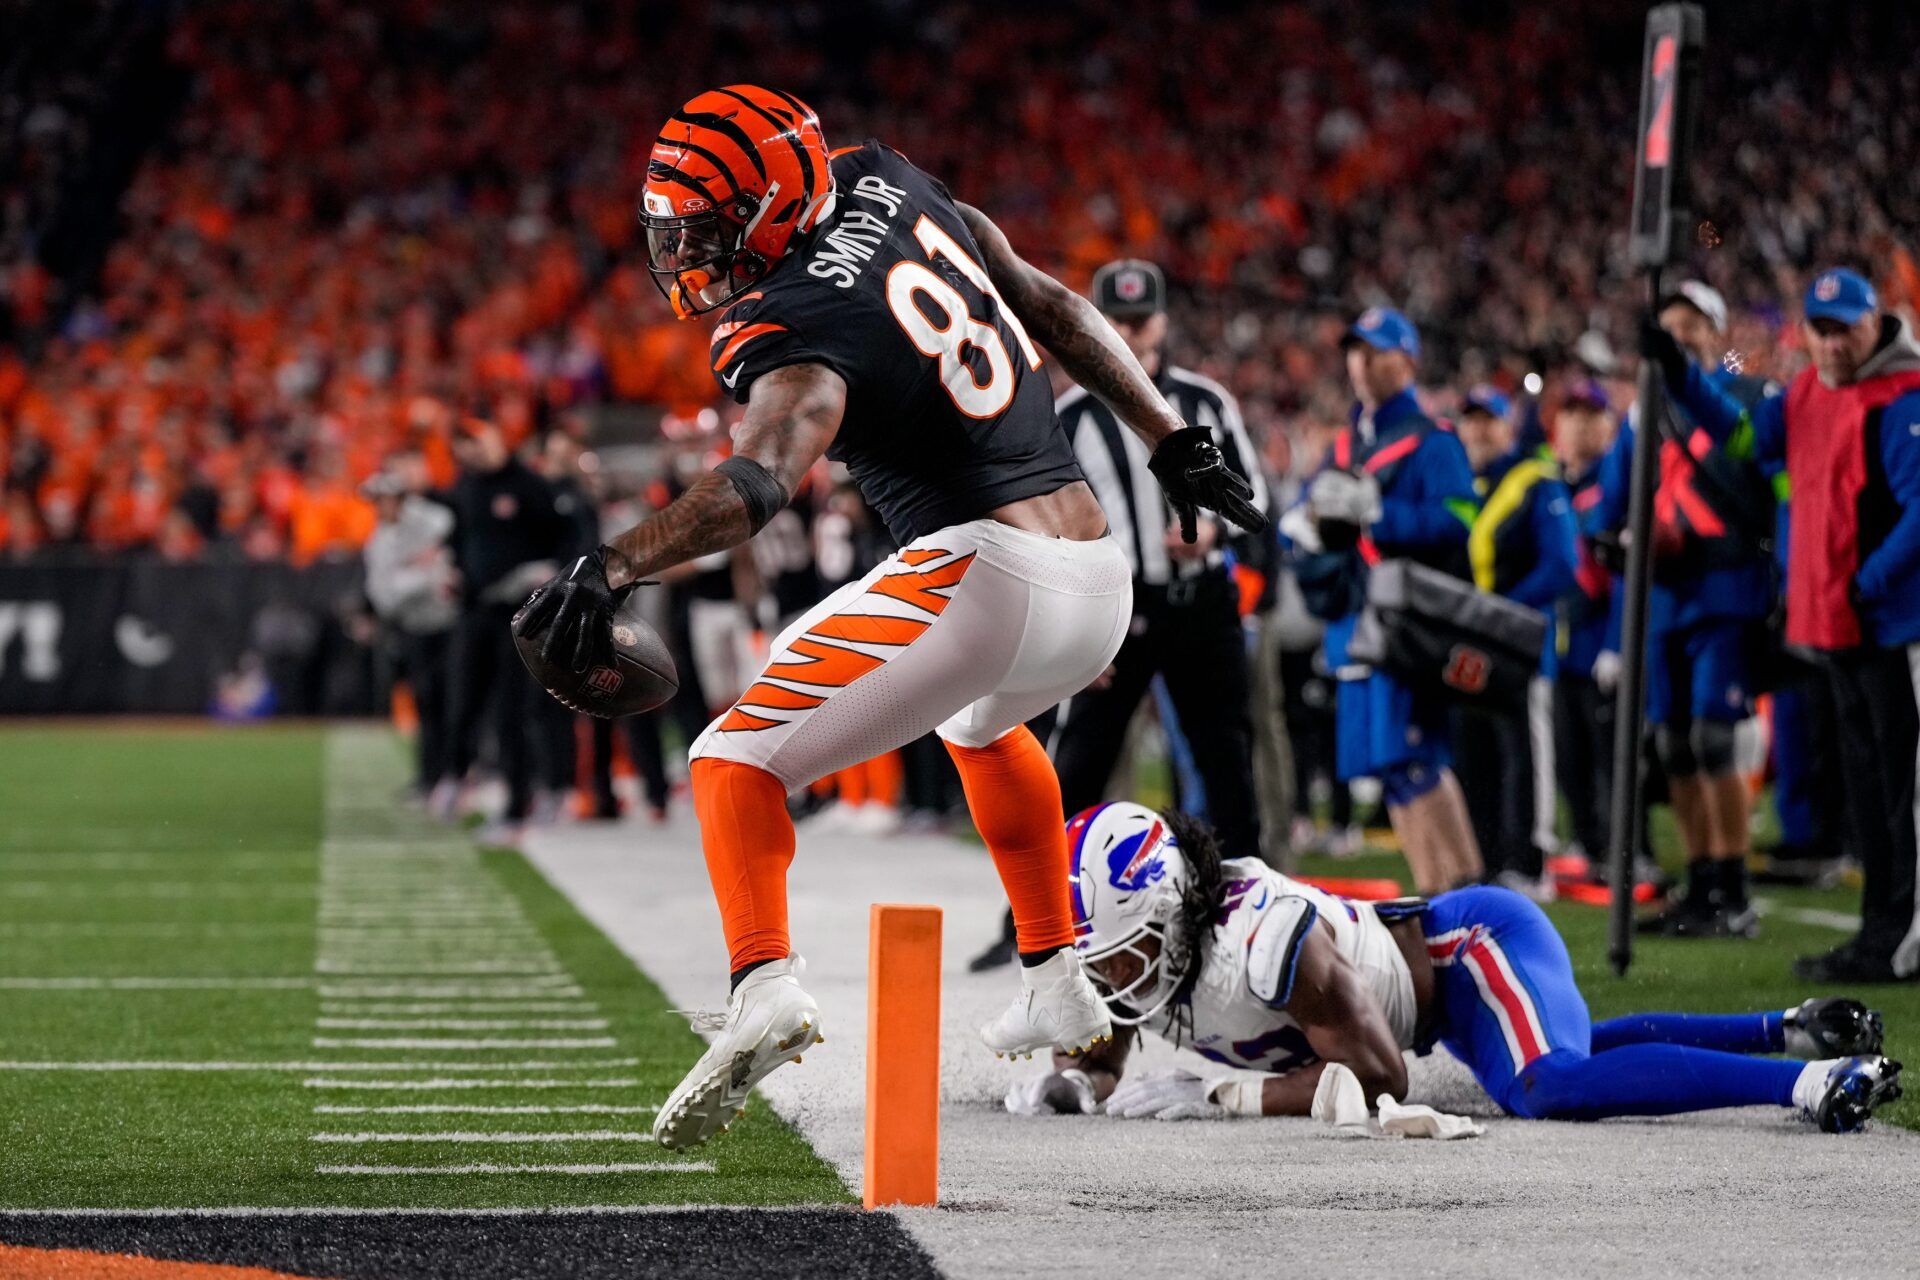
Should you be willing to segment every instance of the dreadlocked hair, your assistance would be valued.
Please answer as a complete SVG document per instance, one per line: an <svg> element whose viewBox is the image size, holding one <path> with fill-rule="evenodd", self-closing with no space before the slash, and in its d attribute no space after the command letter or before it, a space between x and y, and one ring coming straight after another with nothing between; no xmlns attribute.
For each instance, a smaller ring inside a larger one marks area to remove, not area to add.
<svg viewBox="0 0 1920 1280"><path fill-rule="evenodd" d="M1167 949L1165 961L1180 974L1167 1007L1173 1011L1172 1039L1177 1046L1191 1033L1191 995L1199 979L1211 940L1224 877L1221 852L1210 828L1194 817L1174 810L1161 813L1178 846L1188 871L1174 928L1169 930L1163 944Z"/></svg>

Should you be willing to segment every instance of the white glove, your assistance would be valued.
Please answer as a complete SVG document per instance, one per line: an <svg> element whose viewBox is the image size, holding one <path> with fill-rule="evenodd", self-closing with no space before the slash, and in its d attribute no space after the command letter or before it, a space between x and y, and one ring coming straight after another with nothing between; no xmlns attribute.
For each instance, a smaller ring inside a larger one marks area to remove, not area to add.
<svg viewBox="0 0 1920 1280"><path fill-rule="evenodd" d="M1093 1114L1098 1108L1091 1080L1083 1070L1070 1068L1063 1071L1017 1080L1010 1086L1004 1100L1005 1109L1013 1115L1029 1117L1056 1114Z"/></svg>
<svg viewBox="0 0 1920 1280"><path fill-rule="evenodd" d="M1337 520L1365 528L1379 520L1383 512L1380 488L1374 477L1363 473L1358 475L1339 469L1327 469L1316 476L1309 489L1309 504L1317 518Z"/></svg>
<svg viewBox="0 0 1920 1280"><path fill-rule="evenodd" d="M1622 668L1622 659L1616 651L1602 651L1596 656L1592 670L1592 677L1600 692L1611 697L1616 691Z"/></svg>
<svg viewBox="0 0 1920 1280"><path fill-rule="evenodd" d="M1279 530L1299 550L1308 554L1320 554L1324 548L1314 516L1306 505L1297 505L1288 509L1282 516L1279 523Z"/></svg>
<svg viewBox="0 0 1920 1280"><path fill-rule="evenodd" d="M1390 1095L1383 1093L1378 1097L1379 1127L1382 1134L1395 1137L1426 1138L1443 1141L1484 1135L1485 1128L1468 1117L1442 1113L1423 1105L1405 1105L1395 1102Z"/></svg>
<svg viewBox="0 0 1920 1280"><path fill-rule="evenodd" d="M1211 1095L1214 1083L1183 1069L1168 1072L1124 1079L1106 1101L1106 1114L1131 1119L1154 1118L1164 1120L1225 1119L1231 1114L1227 1108L1212 1101Z"/></svg>
<svg viewBox="0 0 1920 1280"><path fill-rule="evenodd" d="M1331 1062L1323 1069L1310 1110L1310 1117L1338 1127L1365 1126L1369 1118L1363 1088L1356 1075L1342 1063Z"/></svg>

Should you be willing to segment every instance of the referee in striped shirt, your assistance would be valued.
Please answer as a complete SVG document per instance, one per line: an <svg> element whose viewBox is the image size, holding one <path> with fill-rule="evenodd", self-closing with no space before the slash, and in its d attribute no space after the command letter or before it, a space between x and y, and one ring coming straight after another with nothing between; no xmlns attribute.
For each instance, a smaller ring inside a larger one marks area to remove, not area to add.
<svg viewBox="0 0 1920 1280"><path fill-rule="evenodd" d="M1252 778L1252 730L1248 643L1238 612L1238 589L1226 565L1229 550L1240 562L1266 567L1265 535L1245 535L1203 510L1196 542L1188 544L1148 467L1149 450L1095 397L1075 386L1055 403L1058 416L1133 573L1133 616L1128 634L1107 673L1062 706L1049 742L1068 816L1101 802L1119 758L1130 722L1155 675L1161 675L1205 794L1207 814L1226 857L1260 857L1260 831ZM1166 282L1160 268L1149 262L1127 258L1101 266L1093 278L1092 300L1132 350L1158 389L1188 425L1208 428L1228 465L1251 484L1255 506L1270 512L1266 481L1232 395L1216 382L1166 362ZM1010 912L1000 938L969 962L975 972L1012 962L1015 946Z"/></svg>
<svg viewBox="0 0 1920 1280"><path fill-rule="evenodd" d="M1202 512L1196 543L1181 540L1179 525L1148 469L1148 449L1095 397L1074 387L1055 406L1082 468L1132 566L1134 617L1109 675L1064 705L1051 744L1068 815L1101 800L1122 749L1127 727L1155 674L1162 677L1205 793L1206 809L1226 856L1260 856L1259 826L1252 782L1249 666L1235 583L1228 569L1228 553L1264 567L1263 543ZM1130 346L1164 397L1188 424L1209 429L1227 464L1251 484L1255 506L1268 510L1267 485L1234 399L1220 384L1166 362L1166 282L1152 263L1129 259L1108 263L1093 276L1092 300Z"/></svg>

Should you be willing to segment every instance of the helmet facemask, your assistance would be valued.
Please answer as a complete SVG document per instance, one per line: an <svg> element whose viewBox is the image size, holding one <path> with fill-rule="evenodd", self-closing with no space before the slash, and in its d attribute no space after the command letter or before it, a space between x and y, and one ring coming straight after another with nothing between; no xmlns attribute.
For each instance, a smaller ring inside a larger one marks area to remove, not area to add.
<svg viewBox="0 0 1920 1280"><path fill-rule="evenodd" d="M1177 920L1154 919L1118 942L1096 952L1082 951L1083 968L1108 1006L1112 1022L1129 1026L1142 1024L1163 1010L1178 992L1182 975L1175 963L1183 952L1175 935ZM1100 970L1104 962L1125 956L1139 960L1140 974L1116 989ZM1141 944L1151 938L1157 945L1149 948Z"/></svg>
<svg viewBox="0 0 1920 1280"><path fill-rule="evenodd" d="M765 259L744 246L753 224L745 220L748 209L743 203L734 209L743 216L738 220L713 209L676 215L643 214L641 219L646 235L649 273L679 318L687 318L724 307L761 280L767 271Z"/></svg>

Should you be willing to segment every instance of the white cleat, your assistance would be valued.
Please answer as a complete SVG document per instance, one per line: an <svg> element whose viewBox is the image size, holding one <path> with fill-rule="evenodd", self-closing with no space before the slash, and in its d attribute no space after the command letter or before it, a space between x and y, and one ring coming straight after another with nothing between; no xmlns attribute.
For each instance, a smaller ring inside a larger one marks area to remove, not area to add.
<svg viewBox="0 0 1920 1280"><path fill-rule="evenodd" d="M729 1127L743 1113L748 1094L757 1083L786 1062L800 1062L803 1051L822 1041L819 1006L798 984L805 962L795 953L785 959L762 965L746 976L732 994L725 1015L702 1015L701 1021L718 1032L711 1045L662 1105L653 1127L653 1137L663 1149L679 1150L701 1145Z"/></svg>
<svg viewBox="0 0 1920 1280"><path fill-rule="evenodd" d="M1081 1052L1112 1038L1112 1026L1107 1007L1084 972L1078 954L1065 947L1040 965L1020 968L1023 991L1001 1015L980 1030L982 1041L999 1056L1030 1058L1036 1050L1058 1048L1069 1053Z"/></svg>

